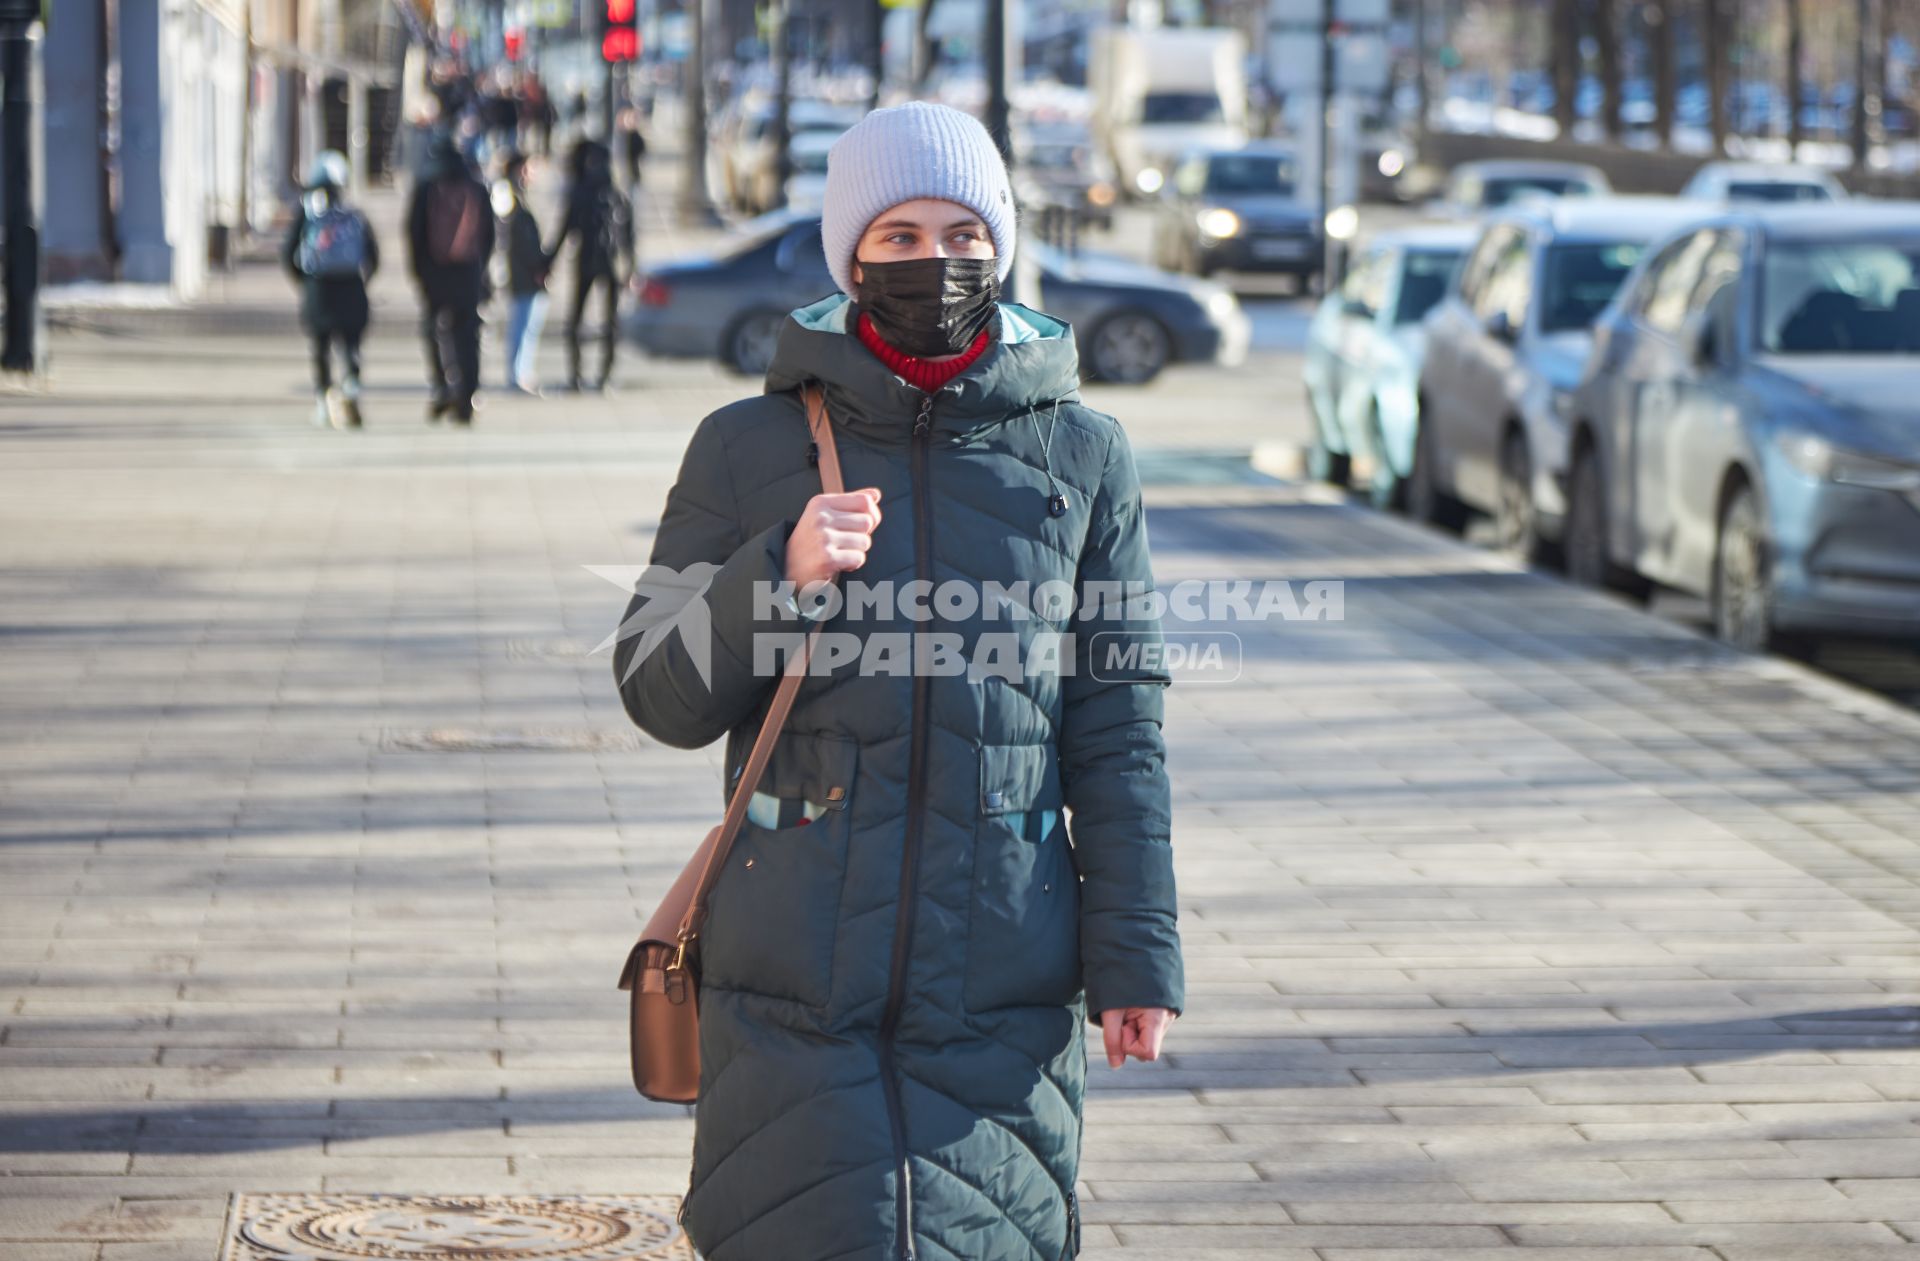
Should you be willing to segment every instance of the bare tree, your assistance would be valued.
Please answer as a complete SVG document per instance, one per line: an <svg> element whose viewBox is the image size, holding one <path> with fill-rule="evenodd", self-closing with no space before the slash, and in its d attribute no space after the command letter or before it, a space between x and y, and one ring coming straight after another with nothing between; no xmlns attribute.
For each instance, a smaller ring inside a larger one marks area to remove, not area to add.
<svg viewBox="0 0 1920 1261"><path fill-rule="evenodd" d="M1803 139L1802 113L1803 109L1802 76L1804 53L1804 14L1801 0L1785 0L1786 33L1785 84L1788 116L1787 135L1790 148L1790 157L1797 157L1798 148Z"/></svg>
<svg viewBox="0 0 1920 1261"><path fill-rule="evenodd" d="M1854 84L1851 129L1852 164L1856 170L1864 170L1867 165L1869 144L1868 130L1871 107L1877 106L1877 95L1868 48L1869 29L1872 23L1872 0L1856 0L1854 55Z"/></svg>
<svg viewBox="0 0 1920 1261"><path fill-rule="evenodd" d="M1655 115L1654 129L1662 148L1671 148L1676 105L1675 50L1677 23L1670 11L1673 0L1651 0L1640 10L1648 49Z"/></svg>
<svg viewBox="0 0 1920 1261"><path fill-rule="evenodd" d="M1580 75L1579 30L1579 0L1553 0L1550 39L1552 75L1554 94L1554 116L1562 138L1571 138L1576 118L1576 99Z"/></svg>
<svg viewBox="0 0 1920 1261"><path fill-rule="evenodd" d="M1729 24L1724 0L1698 0L1702 21L1702 41L1705 52L1710 124L1714 154L1726 155L1728 135L1727 98L1730 81L1729 48Z"/></svg>
<svg viewBox="0 0 1920 1261"><path fill-rule="evenodd" d="M1607 139L1616 141L1620 138L1623 97L1619 35L1615 0L1592 0L1590 16L1598 57L1598 67L1602 90L1602 128Z"/></svg>

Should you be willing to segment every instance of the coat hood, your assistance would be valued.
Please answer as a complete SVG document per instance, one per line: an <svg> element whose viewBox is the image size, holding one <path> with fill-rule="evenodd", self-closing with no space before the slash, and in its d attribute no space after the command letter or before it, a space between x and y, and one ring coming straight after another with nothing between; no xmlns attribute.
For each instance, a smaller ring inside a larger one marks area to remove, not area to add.
<svg viewBox="0 0 1920 1261"><path fill-rule="evenodd" d="M835 294L791 313L782 327L766 383L767 393L783 393L817 380L822 385L833 419L866 440L879 445L905 445L924 394L887 368L852 334L858 306L844 294ZM1021 305L1002 301L992 343L978 361L938 392L932 418L935 432L963 436L1055 402L1078 402L1079 367L1076 344L1069 324Z"/></svg>

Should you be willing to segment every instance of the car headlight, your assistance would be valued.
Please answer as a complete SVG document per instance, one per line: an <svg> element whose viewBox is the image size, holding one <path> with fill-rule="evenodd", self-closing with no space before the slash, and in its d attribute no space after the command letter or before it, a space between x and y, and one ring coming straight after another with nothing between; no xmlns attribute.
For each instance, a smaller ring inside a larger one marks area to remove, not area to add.
<svg viewBox="0 0 1920 1261"><path fill-rule="evenodd" d="M1406 161L1405 156L1399 149L1387 149L1380 154L1377 163L1377 167L1381 175L1387 178L1395 178L1405 169Z"/></svg>
<svg viewBox="0 0 1920 1261"><path fill-rule="evenodd" d="M1241 229L1241 221L1235 213L1225 208L1210 208L1200 212L1197 220L1200 231L1206 236L1218 239L1230 238L1238 235Z"/></svg>
<svg viewBox="0 0 1920 1261"><path fill-rule="evenodd" d="M1205 308L1210 319L1217 323L1224 323L1234 318L1240 310L1235 294L1225 289L1216 289L1206 295Z"/></svg>
<svg viewBox="0 0 1920 1261"><path fill-rule="evenodd" d="M1087 190L1087 201L1096 207L1105 208L1112 206L1116 198L1115 190L1111 184L1104 181L1093 183Z"/></svg>
<svg viewBox="0 0 1920 1261"><path fill-rule="evenodd" d="M1812 433L1788 432L1776 439L1779 449L1792 465L1809 478L1846 485L1908 493L1920 492L1920 467L1843 450Z"/></svg>
<svg viewBox="0 0 1920 1261"><path fill-rule="evenodd" d="M1149 166L1141 169L1136 176L1135 180L1136 186L1141 193L1147 195L1152 195L1158 192L1164 184L1164 174L1157 168Z"/></svg>

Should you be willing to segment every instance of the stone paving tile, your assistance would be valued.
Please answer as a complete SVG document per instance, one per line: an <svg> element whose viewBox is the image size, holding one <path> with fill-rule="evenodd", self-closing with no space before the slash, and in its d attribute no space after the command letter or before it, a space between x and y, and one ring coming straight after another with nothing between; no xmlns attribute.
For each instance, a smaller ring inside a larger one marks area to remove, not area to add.
<svg viewBox="0 0 1920 1261"><path fill-rule="evenodd" d="M692 419L740 386L706 370L645 367L645 390L561 407L497 401L470 435L426 429L396 387L357 436L302 425L297 345L67 338L60 428L12 447L0 477L0 594L10 610L0 768L0 1241L51 1212L89 1238L0 1242L3 1261L211 1261L218 1206L232 1189L675 1191L685 1184L688 1110L644 1104L626 1084L617 960L717 797L715 756L638 745L591 649L617 616L619 593L581 566L638 561ZM1345 621L1241 625L1244 673L1233 687L1184 679L1167 698L1191 1001L1160 1065L1091 1070L1084 1256L1322 1261L1468 1261L1534 1251L1558 1261L1914 1256L1920 1175L1920 722L1778 664L1726 654L1668 625L1310 490L1182 485L1149 487L1157 577L1344 578ZM599 733L628 743L570 752L429 753L398 747L392 733L449 727ZM1188 399L1159 386L1110 396L1151 467L1173 468L1194 439ZM373 380L412 381L415 347L400 337L370 347Z"/></svg>

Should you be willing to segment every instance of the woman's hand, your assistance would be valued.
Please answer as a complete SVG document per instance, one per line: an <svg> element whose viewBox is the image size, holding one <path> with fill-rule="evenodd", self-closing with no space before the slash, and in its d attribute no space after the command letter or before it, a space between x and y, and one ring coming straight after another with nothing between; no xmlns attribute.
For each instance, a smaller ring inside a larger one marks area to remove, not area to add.
<svg viewBox="0 0 1920 1261"><path fill-rule="evenodd" d="M1174 1013L1164 1008L1130 1007L1103 1011L1100 1015L1109 1067L1118 1069L1128 1056L1143 1061L1157 1061L1164 1034L1174 1019Z"/></svg>
<svg viewBox="0 0 1920 1261"><path fill-rule="evenodd" d="M820 493L810 498L788 540L785 551L785 577L799 590L804 590L812 583L831 580L840 573L863 566L881 516L878 502L882 492L874 486L837 494Z"/></svg>

